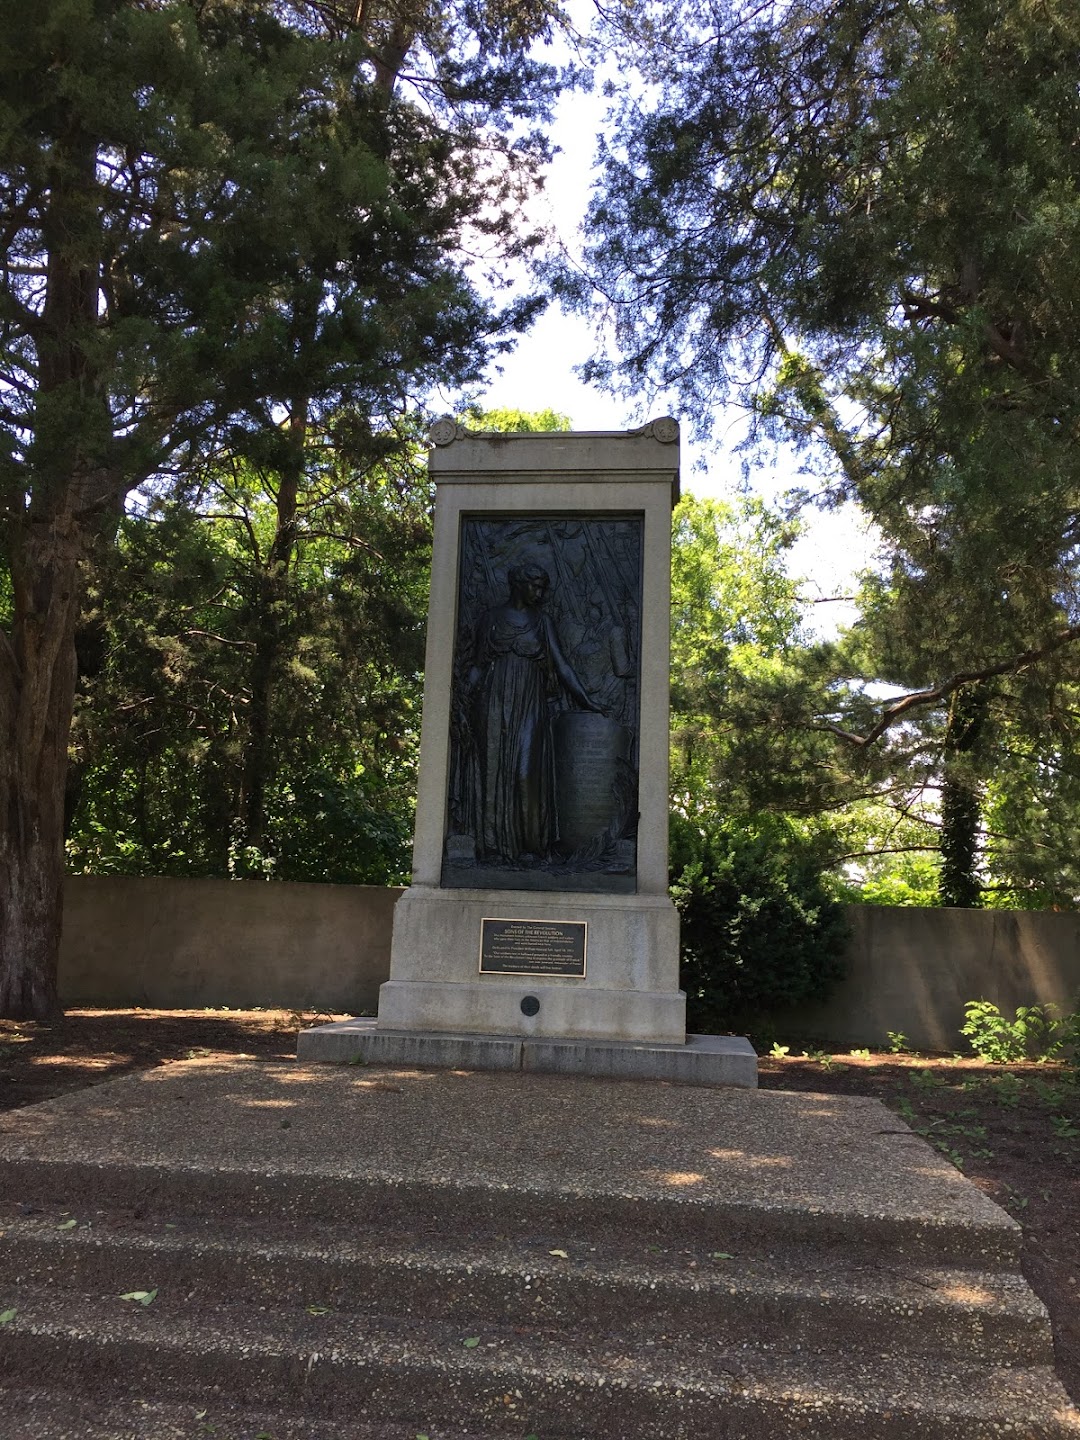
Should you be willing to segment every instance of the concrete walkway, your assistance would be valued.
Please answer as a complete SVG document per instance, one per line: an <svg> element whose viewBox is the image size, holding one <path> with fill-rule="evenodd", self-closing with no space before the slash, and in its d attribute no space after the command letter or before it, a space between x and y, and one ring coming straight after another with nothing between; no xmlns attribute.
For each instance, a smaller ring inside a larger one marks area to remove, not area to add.
<svg viewBox="0 0 1080 1440"><path fill-rule="evenodd" d="M661 1203L775 1208L848 1218L869 1217L927 1225L976 1226L1011 1249L1020 1237L1018 1225L876 1100L790 1092L754 1092L553 1076L355 1068L199 1060L163 1067L0 1116L0 1160L47 1158L51 1164L121 1165L469 1185L582 1196L635 1197Z"/></svg>
<svg viewBox="0 0 1080 1440"><path fill-rule="evenodd" d="M0 1117L0 1308L17 1312L0 1333L0 1435L156 1439L184 1432L153 1425L152 1406L212 1403L219 1434L239 1439L256 1402L267 1433L342 1436L520 1437L565 1440L812 1436L873 1440L1080 1437L1080 1420L1054 1376L1046 1313L1018 1273L1019 1226L875 1100L564 1077L203 1060L162 1067ZM101 1393L117 1420L80 1420L52 1382L79 1396ZM135 1276L161 1287L152 1308L121 1303Z"/></svg>

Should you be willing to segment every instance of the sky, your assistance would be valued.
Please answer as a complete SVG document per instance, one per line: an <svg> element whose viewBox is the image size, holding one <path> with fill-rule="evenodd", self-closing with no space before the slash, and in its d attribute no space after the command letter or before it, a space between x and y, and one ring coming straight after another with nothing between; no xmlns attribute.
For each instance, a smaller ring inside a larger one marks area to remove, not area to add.
<svg viewBox="0 0 1080 1440"><path fill-rule="evenodd" d="M569 417L574 430L626 429L667 412L679 418L677 399L647 409L582 383L574 371L593 354L596 344L589 321L552 305L501 363L501 371L477 397L484 408L552 409ZM857 571L871 564L874 544L865 524L850 505L839 512L805 514L806 533L789 554L789 572L804 578L803 594L813 603L810 627L825 638L854 617L854 606L841 602L821 603L821 597L851 594ZM606 103L597 87L591 94L565 92L558 104L551 139L558 151L547 172L544 192L536 202L532 217L550 224L565 244L575 250L589 197L596 137L603 126ZM742 457L734 451L742 433L742 416L734 409L718 419L713 440L707 447L693 443L683 426L681 476L682 490L706 497L730 497L743 485ZM794 458L781 454L773 465L757 463L749 476L750 488L774 504L799 480ZM591 6L587 0L572 0L569 7L580 28L586 27Z"/></svg>

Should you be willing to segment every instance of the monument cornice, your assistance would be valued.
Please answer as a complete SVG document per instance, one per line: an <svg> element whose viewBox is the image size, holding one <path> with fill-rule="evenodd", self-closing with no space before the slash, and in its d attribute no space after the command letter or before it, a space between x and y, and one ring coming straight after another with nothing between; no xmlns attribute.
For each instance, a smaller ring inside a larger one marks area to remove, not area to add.
<svg viewBox="0 0 1080 1440"><path fill-rule="evenodd" d="M636 480L651 483L664 474L671 477L673 505L679 498L679 425L672 417L659 417L638 428L625 431L532 432L514 433L471 431L448 417L434 423L429 434L433 447L429 455L429 472L437 484L505 482L509 474L517 481L571 483L587 475L590 483L624 483Z"/></svg>

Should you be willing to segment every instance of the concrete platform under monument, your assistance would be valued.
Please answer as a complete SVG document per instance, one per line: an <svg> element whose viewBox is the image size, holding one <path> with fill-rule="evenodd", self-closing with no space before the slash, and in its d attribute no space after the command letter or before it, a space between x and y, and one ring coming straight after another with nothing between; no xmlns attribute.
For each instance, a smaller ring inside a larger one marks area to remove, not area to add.
<svg viewBox="0 0 1080 1440"><path fill-rule="evenodd" d="M401 1065L470 1071L513 1071L663 1081L702 1086L757 1087L757 1057L748 1039L734 1036L687 1035L685 1044L636 1043L541 1037L394 1030L380 1027L374 1018L359 1018L323 1025L299 1033L298 1060L302 1063Z"/></svg>
<svg viewBox="0 0 1080 1440"><path fill-rule="evenodd" d="M685 997L678 988L678 915L667 894L634 896L444 889L413 884L395 906L390 980L380 990L379 1023L390 1030L513 1035L525 1040L565 1038L681 1046L685 1036ZM487 972L483 955L485 929L500 923L517 928L504 939L508 967L500 973ZM583 937L580 965L562 968L556 943L561 932L576 931Z"/></svg>

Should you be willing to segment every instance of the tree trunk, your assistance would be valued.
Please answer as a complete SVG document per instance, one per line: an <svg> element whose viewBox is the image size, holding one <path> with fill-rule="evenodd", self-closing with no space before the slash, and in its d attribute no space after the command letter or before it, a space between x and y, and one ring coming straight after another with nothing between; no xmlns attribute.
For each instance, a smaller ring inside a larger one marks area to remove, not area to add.
<svg viewBox="0 0 1080 1440"><path fill-rule="evenodd" d="M79 613L88 516L101 515L122 493L106 464L111 432L106 389L98 385L87 347L97 331L101 226L94 140L75 121L61 130L50 156L41 233L47 259L44 302L35 333L37 380L32 428L34 440L20 477L9 485L3 534L14 599L11 633L0 630L0 1016L51 1021L61 1017L57 979L64 884L64 795L76 676L75 634Z"/></svg>
<svg viewBox="0 0 1080 1440"><path fill-rule="evenodd" d="M64 515L47 524L29 525L15 575L16 616L11 639L0 633L0 1016L53 1022L61 1016L57 982L64 876L64 798L68 740L73 708L76 671L74 640L80 596L80 545L76 526Z"/></svg>
<svg viewBox="0 0 1080 1440"><path fill-rule="evenodd" d="M941 801L941 845L942 863L938 887L939 901L945 907L979 907L983 888L977 872L982 801L982 787L973 765L973 753L984 728L988 711L988 696L984 685L959 690L954 697L945 739Z"/></svg>
<svg viewBox="0 0 1080 1440"><path fill-rule="evenodd" d="M976 908L980 905L982 888L976 869L981 811L980 787L966 775L950 774L947 769L943 782L941 797L941 841L942 863L938 887L940 903L944 906Z"/></svg>
<svg viewBox="0 0 1080 1440"><path fill-rule="evenodd" d="M288 601L289 574L296 545L299 493L303 472L308 412L306 398L295 402L290 415L288 448L279 478L274 537L258 580L255 644L251 671L248 739L245 749L241 816L246 844L262 852L265 841L265 800L273 753L271 717L273 690L283 646L284 617Z"/></svg>

